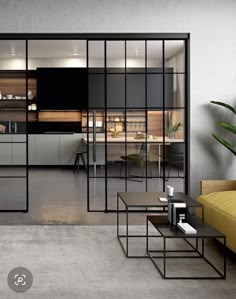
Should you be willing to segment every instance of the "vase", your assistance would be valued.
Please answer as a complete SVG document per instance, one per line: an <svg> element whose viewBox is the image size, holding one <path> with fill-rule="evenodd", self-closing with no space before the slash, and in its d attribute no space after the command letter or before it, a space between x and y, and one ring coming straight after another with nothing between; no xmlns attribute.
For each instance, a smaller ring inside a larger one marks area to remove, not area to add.
<svg viewBox="0 0 236 299"><path fill-rule="evenodd" d="M169 137L170 139L174 139L175 137L175 132L169 132Z"/></svg>

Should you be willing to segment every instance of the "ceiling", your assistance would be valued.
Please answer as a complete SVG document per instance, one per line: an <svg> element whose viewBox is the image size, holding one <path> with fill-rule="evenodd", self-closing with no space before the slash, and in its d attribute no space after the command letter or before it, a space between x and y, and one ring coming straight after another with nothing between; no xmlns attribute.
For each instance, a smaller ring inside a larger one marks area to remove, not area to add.
<svg viewBox="0 0 236 299"><path fill-rule="evenodd" d="M57 58L67 58L71 57L86 58L86 40L34 40L28 42L28 50L29 58L35 59L40 58L48 59ZM15 40L17 41L9 40L0 40L0 58L6 59L7 58L25 58L26 49L25 41ZM145 58L145 41L127 41L127 47L126 52L127 58ZM125 54L125 45L124 41L107 41L107 57L115 59L124 58ZM162 59L162 41L147 41L147 55L148 59ZM168 59L184 49L184 41L165 41L165 57ZM104 57L104 41L89 41L89 57L96 58L98 59Z"/></svg>

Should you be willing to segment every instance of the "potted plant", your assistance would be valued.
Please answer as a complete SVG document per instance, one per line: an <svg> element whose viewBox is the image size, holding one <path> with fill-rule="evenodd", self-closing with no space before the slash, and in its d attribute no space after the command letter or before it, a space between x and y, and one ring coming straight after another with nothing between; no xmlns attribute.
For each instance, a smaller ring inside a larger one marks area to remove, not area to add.
<svg viewBox="0 0 236 299"><path fill-rule="evenodd" d="M236 155L236 148L232 142L229 142L223 138L213 133L212 136L225 147L229 150L235 155ZM236 126L227 122L219 122L218 125L225 129L234 134L236 134ZM227 104L223 102L215 101L211 101L213 104L221 106L229 110L235 114L236 116L236 109L228 104Z"/></svg>
<svg viewBox="0 0 236 299"><path fill-rule="evenodd" d="M175 136L176 132L180 129L181 125L181 123L179 122L175 122L172 126L168 127L167 126L167 131L169 135L169 138L175 138Z"/></svg>

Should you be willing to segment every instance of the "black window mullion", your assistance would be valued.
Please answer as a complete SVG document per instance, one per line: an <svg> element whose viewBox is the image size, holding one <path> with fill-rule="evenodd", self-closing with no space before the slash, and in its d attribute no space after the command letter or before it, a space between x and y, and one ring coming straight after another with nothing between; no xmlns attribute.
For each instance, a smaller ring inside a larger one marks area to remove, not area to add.
<svg viewBox="0 0 236 299"><path fill-rule="evenodd" d="M89 75L90 77L89 70L89 42L87 38L86 43L86 62L88 81L87 79L88 84L87 89L87 102L88 100L87 107L87 125L86 129L87 133L86 132L87 138L87 145L86 143L87 151L87 210L89 213L90 209L90 186L89 182L90 172L89 151L89 110L90 106L89 99Z"/></svg>
<svg viewBox="0 0 236 299"><path fill-rule="evenodd" d="M125 73L125 156L127 156L127 40L125 40ZM125 161L125 192L129 191L128 190L128 182L127 178L128 174L128 163L126 158Z"/></svg>
<svg viewBox="0 0 236 299"><path fill-rule="evenodd" d="M26 108L25 106L26 112L25 110L26 116L26 211L24 211L28 213L29 207L29 170L28 163L29 165L28 152L28 128L29 130L28 121L28 40L26 40L25 43L25 55L26 63L25 61L26 73Z"/></svg>
<svg viewBox="0 0 236 299"><path fill-rule="evenodd" d="M189 194L190 176L190 160L189 156L190 146L190 122L189 118L190 114L190 83L189 79L190 69L190 51L189 46L190 48L190 43L189 39L184 41L185 45L185 81L184 79L185 85L185 97L184 122L185 120L184 129L185 127L184 136L185 147L184 168L184 190L186 194Z"/></svg>
<svg viewBox="0 0 236 299"><path fill-rule="evenodd" d="M107 196L108 192L107 191L108 184L107 183L108 178L107 175L107 152L108 154L107 147L107 40L105 40L104 43L104 59L105 77L104 84L105 106L105 116L104 114L105 120L105 212L107 212L108 207Z"/></svg>
<svg viewBox="0 0 236 299"><path fill-rule="evenodd" d="M163 137L163 141L162 152L163 162L162 160L163 166L163 192L165 192L165 183L166 177L165 179L166 174L165 169L166 171L165 162L166 157L165 152L165 42L163 39L162 44L162 65L163 73L162 71L163 81L162 79L163 87L162 85L163 93L163 105L162 109L163 125L163 133L162 131Z"/></svg>
<svg viewBox="0 0 236 299"><path fill-rule="evenodd" d="M147 104L147 40L145 40L145 156L146 154L145 160L146 160L145 162L146 166L145 164L146 169L145 173L146 179L145 190L147 193L148 189L148 158L149 152L148 154L150 143L149 145L147 140L148 126L148 121ZM150 160L149 163L149 164L151 168Z"/></svg>

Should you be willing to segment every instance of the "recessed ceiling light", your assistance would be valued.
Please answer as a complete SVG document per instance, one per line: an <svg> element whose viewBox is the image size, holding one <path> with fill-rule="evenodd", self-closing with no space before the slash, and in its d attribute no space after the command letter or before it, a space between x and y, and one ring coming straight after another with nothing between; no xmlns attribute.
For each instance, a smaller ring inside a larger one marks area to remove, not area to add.
<svg viewBox="0 0 236 299"><path fill-rule="evenodd" d="M73 53L73 56L78 56L80 54L76 53Z"/></svg>
<svg viewBox="0 0 236 299"><path fill-rule="evenodd" d="M137 57L140 53L138 49L135 50L135 54Z"/></svg>

